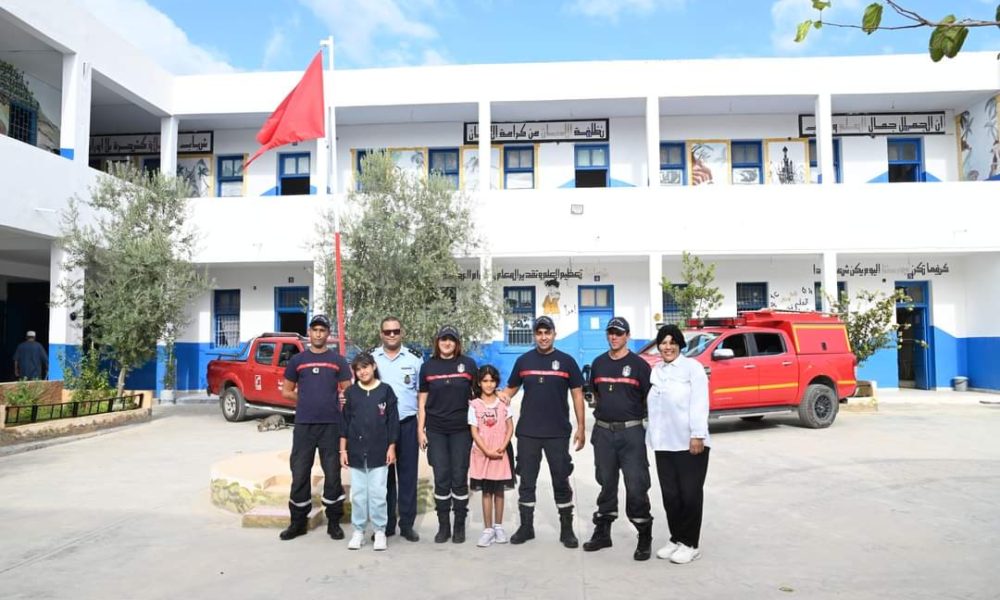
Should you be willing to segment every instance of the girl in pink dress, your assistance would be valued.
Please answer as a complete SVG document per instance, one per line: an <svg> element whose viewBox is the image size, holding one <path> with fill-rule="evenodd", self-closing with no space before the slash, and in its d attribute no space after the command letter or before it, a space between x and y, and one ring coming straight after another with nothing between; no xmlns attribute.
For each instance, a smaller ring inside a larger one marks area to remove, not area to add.
<svg viewBox="0 0 1000 600"><path fill-rule="evenodd" d="M509 452L510 442L513 432L513 420L508 407L495 393L501 378L498 371L493 365L485 365L478 370L475 384L480 396L470 402L468 418L474 443L471 452L469 473L471 490L482 490L483 519L485 528L477 546L487 547L494 543L507 543L507 537L502 525L505 488L513 488L514 482L513 478L512 459Z"/></svg>

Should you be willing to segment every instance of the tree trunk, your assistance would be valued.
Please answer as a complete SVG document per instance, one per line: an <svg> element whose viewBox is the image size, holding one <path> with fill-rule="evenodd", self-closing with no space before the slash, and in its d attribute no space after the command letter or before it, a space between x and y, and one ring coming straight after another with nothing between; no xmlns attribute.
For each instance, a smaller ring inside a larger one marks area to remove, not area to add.
<svg viewBox="0 0 1000 600"><path fill-rule="evenodd" d="M124 394L124 390L126 378L128 372L128 368L121 368L119 373L116 391L116 396L121 398Z"/></svg>

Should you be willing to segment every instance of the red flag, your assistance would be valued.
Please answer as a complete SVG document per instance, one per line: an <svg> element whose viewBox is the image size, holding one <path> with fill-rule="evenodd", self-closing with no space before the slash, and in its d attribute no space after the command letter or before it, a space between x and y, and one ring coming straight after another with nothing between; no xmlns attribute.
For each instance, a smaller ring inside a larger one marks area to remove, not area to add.
<svg viewBox="0 0 1000 600"><path fill-rule="evenodd" d="M256 137L261 147L244 165L244 169L264 152L273 148L298 141L320 138L325 136L324 115L325 111L322 70L322 51L319 51L309 65L300 81L266 121Z"/></svg>

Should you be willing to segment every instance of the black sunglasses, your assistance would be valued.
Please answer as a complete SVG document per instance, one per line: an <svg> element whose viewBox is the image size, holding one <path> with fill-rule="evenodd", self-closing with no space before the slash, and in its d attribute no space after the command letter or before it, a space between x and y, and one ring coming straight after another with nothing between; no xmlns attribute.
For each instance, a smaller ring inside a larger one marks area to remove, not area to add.
<svg viewBox="0 0 1000 600"><path fill-rule="evenodd" d="M384 329L380 332L384 335L389 336L397 336L401 334L401 329L397 328L398 329Z"/></svg>

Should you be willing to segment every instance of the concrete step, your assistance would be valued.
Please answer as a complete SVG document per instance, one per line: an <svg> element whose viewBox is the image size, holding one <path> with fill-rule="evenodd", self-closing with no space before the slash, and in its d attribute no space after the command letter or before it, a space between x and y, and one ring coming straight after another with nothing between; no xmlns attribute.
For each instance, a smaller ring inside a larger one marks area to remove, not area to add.
<svg viewBox="0 0 1000 600"><path fill-rule="evenodd" d="M242 526L246 528L274 528L283 529L289 525L290 520L289 511L287 505L282 507L277 506L259 505L242 514ZM321 507L315 506L310 511L306 527L311 530L326 523L324 511Z"/></svg>

